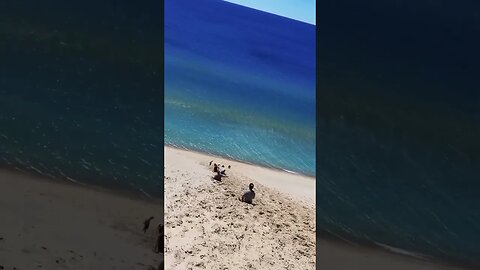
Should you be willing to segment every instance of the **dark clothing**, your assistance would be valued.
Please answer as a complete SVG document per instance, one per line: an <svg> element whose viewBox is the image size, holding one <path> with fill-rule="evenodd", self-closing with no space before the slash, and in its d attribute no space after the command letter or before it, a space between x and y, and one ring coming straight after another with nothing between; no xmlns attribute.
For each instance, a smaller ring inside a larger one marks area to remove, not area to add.
<svg viewBox="0 0 480 270"><path fill-rule="evenodd" d="M156 247L155 248L155 252L158 253L164 253L164 235L159 235L157 239Z"/></svg>
<svg viewBox="0 0 480 270"><path fill-rule="evenodd" d="M248 203L252 204L253 200L255 197L255 192L252 190L247 190L249 191L245 191L242 197L242 201Z"/></svg>
<svg viewBox="0 0 480 270"><path fill-rule="evenodd" d="M158 234L157 242L155 248L155 252L158 253L164 253L164 226L161 224L159 224L158 226L158 230L159 236Z"/></svg>

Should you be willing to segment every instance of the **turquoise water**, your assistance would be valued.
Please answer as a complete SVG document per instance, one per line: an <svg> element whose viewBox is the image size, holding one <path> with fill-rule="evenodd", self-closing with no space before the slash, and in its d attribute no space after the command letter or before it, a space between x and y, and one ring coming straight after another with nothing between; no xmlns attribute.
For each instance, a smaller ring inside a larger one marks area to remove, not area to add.
<svg viewBox="0 0 480 270"><path fill-rule="evenodd" d="M193 5L188 1L166 1L165 38L165 144L201 151L261 165L315 176L315 26L274 16L262 16L256 11L217 1L203 1L201 7ZM226 15L218 10L226 11L237 19L224 20Z"/></svg>

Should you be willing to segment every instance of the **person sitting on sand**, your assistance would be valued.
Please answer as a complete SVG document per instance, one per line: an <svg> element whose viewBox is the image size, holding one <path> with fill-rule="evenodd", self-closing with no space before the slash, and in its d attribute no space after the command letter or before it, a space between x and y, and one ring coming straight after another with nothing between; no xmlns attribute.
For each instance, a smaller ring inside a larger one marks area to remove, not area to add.
<svg viewBox="0 0 480 270"><path fill-rule="evenodd" d="M146 220L145 220L143 224L144 224L143 231L145 234L148 229L151 221L151 220L155 218L152 216L151 217Z"/></svg>
<svg viewBox="0 0 480 270"><path fill-rule="evenodd" d="M217 170L217 174L212 178L218 181L221 181L222 180L222 176L223 176L219 170Z"/></svg>
<svg viewBox="0 0 480 270"><path fill-rule="evenodd" d="M219 171L218 167L216 163L214 163L213 173L214 172L219 172Z"/></svg>
<svg viewBox="0 0 480 270"><path fill-rule="evenodd" d="M240 200L243 202L249 203L252 204L255 197L255 191L253 189L255 184L251 183L249 185L249 190L244 193Z"/></svg>

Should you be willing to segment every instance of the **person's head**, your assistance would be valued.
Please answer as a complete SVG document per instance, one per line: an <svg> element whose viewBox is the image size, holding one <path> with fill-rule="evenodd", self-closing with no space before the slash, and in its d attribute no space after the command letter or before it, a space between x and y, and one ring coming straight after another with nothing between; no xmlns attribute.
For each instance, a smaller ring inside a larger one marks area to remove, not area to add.
<svg viewBox="0 0 480 270"><path fill-rule="evenodd" d="M251 183L249 184L249 188L252 192L253 191L254 185L255 184Z"/></svg>
<svg viewBox="0 0 480 270"><path fill-rule="evenodd" d="M224 168L224 165L221 166Z"/></svg>

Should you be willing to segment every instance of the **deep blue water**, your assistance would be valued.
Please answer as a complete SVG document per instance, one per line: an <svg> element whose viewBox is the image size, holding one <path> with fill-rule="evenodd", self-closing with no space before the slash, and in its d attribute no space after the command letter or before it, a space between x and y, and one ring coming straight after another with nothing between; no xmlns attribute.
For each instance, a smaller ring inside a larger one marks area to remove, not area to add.
<svg viewBox="0 0 480 270"><path fill-rule="evenodd" d="M177 146L220 155L248 162L315 176L315 26L272 15L221 1L207 0L200 1L166 0L165 5L165 143Z"/></svg>
<svg viewBox="0 0 480 270"><path fill-rule="evenodd" d="M479 3L473 1L364 1L319 1L318 41L320 65L318 69L318 122L317 213L318 225L322 231L360 242L376 242L441 259L480 267L480 81L478 75L480 71L480 30Z"/></svg>
<svg viewBox="0 0 480 270"><path fill-rule="evenodd" d="M163 165L162 72L163 54L161 50L163 22L158 15L163 3L155 1L142 1L142 5L132 5L130 1L111 0L98 2L92 1L71 2L59 1L1 1L0 6L0 167L22 170L52 178L64 179L129 190L142 190L153 195L162 196L163 186Z"/></svg>

